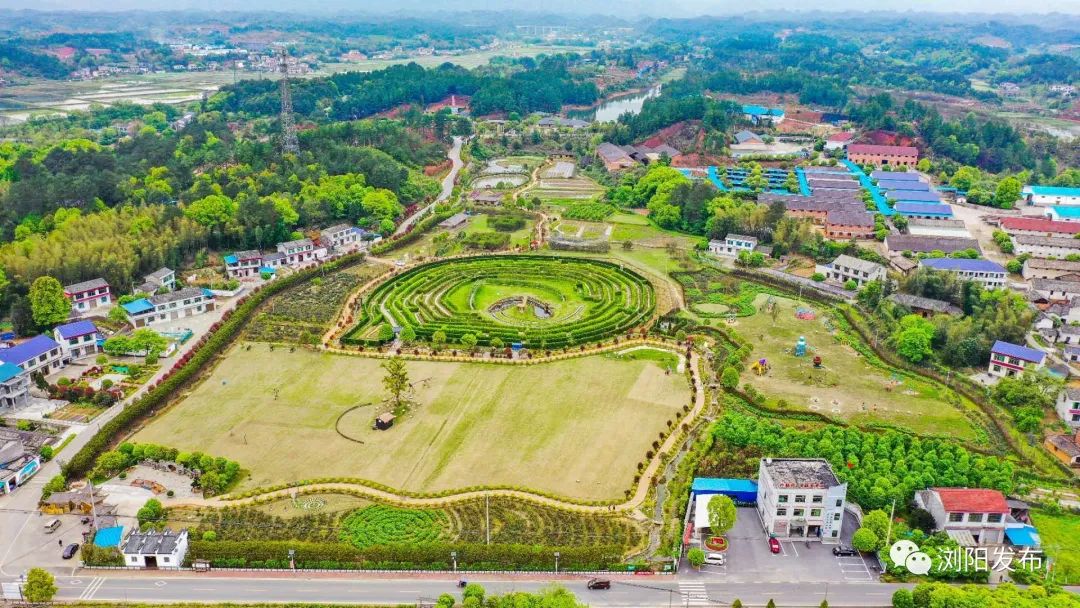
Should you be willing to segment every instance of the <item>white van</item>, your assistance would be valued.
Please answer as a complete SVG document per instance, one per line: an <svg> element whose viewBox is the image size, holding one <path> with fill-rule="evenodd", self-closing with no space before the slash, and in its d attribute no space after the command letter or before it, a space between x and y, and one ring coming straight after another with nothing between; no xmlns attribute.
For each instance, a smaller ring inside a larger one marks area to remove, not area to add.
<svg viewBox="0 0 1080 608"><path fill-rule="evenodd" d="M55 518L48 521L44 524L44 529L46 534L50 534L57 530L61 525L60 520Z"/></svg>
<svg viewBox="0 0 1080 608"><path fill-rule="evenodd" d="M704 563L708 565L724 565L726 562L726 558L724 554L720 553L707 553L705 558Z"/></svg>

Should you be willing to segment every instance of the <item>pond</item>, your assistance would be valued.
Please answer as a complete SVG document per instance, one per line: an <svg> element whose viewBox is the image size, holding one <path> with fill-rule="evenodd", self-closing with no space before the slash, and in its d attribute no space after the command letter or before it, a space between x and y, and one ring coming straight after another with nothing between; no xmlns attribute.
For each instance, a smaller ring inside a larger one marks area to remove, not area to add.
<svg viewBox="0 0 1080 608"><path fill-rule="evenodd" d="M601 122L614 122L624 113L636 114L640 112L646 99L660 95L660 84L645 92L613 97L608 99L595 108L584 110L568 111L568 117Z"/></svg>

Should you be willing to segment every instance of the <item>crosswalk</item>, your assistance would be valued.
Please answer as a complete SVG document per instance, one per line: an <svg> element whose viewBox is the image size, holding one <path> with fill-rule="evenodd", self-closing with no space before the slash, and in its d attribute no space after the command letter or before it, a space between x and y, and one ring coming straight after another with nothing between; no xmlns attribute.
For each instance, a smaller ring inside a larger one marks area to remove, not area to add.
<svg viewBox="0 0 1080 608"><path fill-rule="evenodd" d="M705 584L699 581L680 581L678 582L679 592L682 599L681 605L686 607L693 606L710 606L711 604Z"/></svg>
<svg viewBox="0 0 1080 608"><path fill-rule="evenodd" d="M79 600L91 600L100 587L103 585L106 579L103 577L94 577L79 596Z"/></svg>

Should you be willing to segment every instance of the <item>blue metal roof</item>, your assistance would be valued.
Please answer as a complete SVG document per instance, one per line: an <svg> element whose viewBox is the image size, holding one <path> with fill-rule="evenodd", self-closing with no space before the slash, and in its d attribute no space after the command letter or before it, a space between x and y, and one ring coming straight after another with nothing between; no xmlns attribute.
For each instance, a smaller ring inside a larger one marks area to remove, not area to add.
<svg viewBox="0 0 1080 608"><path fill-rule="evenodd" d="M21 374L24 371L19 367L11 363L4 362L0 364L0 382L5 382Z"/></svg>
<svg viewBox="0 0 1080 608"><path fill-rule="evenodd" d="M784 116L785 114L783 109L779 108L769 108L758 105L743 105L742 110L744 114L748 114L756 116Z"/></svg>
<svg viewBox="0 0 1080 608"><path fill-rule="evenodd" d="M82 320L58 326L56 330L62 339L69 339L79 337L97 332L98 330L92 321Z"/></svg>
<svg viewBox="0 0 1080 608"><path fill-rule="evenodd" d="M101 547L118 547L122 538L123 526L116 526L114 527L104 528L97 531L94 537L94 545Z"/></svg>
<svg viewBox="0 0 1080 608"><path fill-rule="evenodd" d="M938 193L930 191L898 191L894 190L886 193L887 198L891 200L915 202L933 202L940 203L941 199Z"/></svg>
<svg viewBox="0 0 1080 608"><path fill-rule="evenodd" d="M1020 527L1008 527L1005 532L1010 543L1016 546L1029 547L1039 547L1041 544L1041 539L1036 529L1030 525L1024 525Z"/></svg>
<svg viewBox="0 0 1080 608"><path fill-rule="evenodd" d="M998 353L1026 361L1037 363L1042 362L1046 354L1042 351L998 340L994 344L991 350L994 353Z"/></svg>
<svg viewBox="0 0 1080 608"><path fill-rule="evenodd" d="M1059 218L1080 219L1080 207L1064 206L1052 206L1047 208Z"/></svg>
<svg viewBox="0 0 1080 608"><path fill-rule="evenodd" d="M1023 187L1022 194L1035 194L1047 196L1057 196L1080 197L1080 188L1049 186L1030 185Z"/></svg>
<svg viewBox="0 0 1080 608"><path fill-rule="evenodd" d="M705 492L752 492L756 494L758 487L757 483L748 479L718 478L694 478L692 484L692 492L696 493Z"/></svg>
<svg viewBox="0 0 1080 608"><path fill-rule="evenodd" d="M929 191L929 185L920 181L902 180L898 181L890 180L878 180L878 187L884 190L895 191Z"/></svg>
<svg viewBox="0 0 1080 608"><path fill-rule="evenodd" d="M0 350L0 360L11 364L18 365L43 354L44 354L60 345L46 335L38 335L26 341L11 348Z"/></svg>
<svg viewBox="0 0 1080 608"><path fill-rule="evenodd" d="M921 265L938 270L959 270L977 272L988 272L1005 273L1006 271L1004 267L990 260L980 259L940 258L928 258L921 261Z"/></svg>
<svg viewBox="0 0 1080 608"><path fill-rule="evenodd" d="M141 314L153 310L154 306L147 298L143 298L121 305L129 314Z"/></svg>
<svg viewBox="0 0 1080 608"><path fill-rule="evenodd" d="M920 177L917 173L909 172L879 171L873 171L870 175L873 179L880 180L905 181L920 181Z"/></svg>
<svg viewBox="0 0 1080 608"><path fill-rule="evenodd" d="M935 203L926 203L901 201L894 204L894 210L903 215L934 215L944 217L949 217L953 216L951 206L945 204Z"/></svg>
<svg viewBox="0 0 1080 608"><path fill-rule="evenodd" d="M225 255L224 258L225 263L230 265L235 264L239 261L236 255Z"/></svg>

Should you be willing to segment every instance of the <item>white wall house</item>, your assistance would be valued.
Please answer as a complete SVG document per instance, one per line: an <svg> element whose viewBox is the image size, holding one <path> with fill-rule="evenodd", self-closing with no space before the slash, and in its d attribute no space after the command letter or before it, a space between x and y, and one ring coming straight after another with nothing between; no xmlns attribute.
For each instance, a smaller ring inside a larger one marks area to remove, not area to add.
<svg viewBox="0 0 1080 608"><path fill-rule="evenodd" d="M0 349L0 361L18 366L28 375L38 371L47 375L64 367L62 348L57 342L45 335L38 335L13 347L6 349Z"/></svg>
<svg viewBox="0 0 1080 608"><path fill-rule="evenodd" d="M137 327L143 327L154 324L164 323L204 313L214 309L214 304L212 296L202 289L190 287L138 300L122 305L128 313L131 322Z"/></svg>
<svg viewBox="0 0 1080 608"><path fill-rule="evenodd" d="M1065 237L1052 237L1028 235L1017 235L1012 238L1015 255L1029 254L1033 257L1048 258L1046 257L1063 258L1072 254L1080 254L1080 239Z"/></svg>
<svg viewBox="0 0 1080 608"><path fill-rule="evenodd" d="M1045 360L1045 353L1035 349L998 340L992 346L990 359L988 367L988 373L998 377L1011 377L1019 375L1025 371L1038 369L1042 367Z"/></svg>
<svg viewBox="0 0 1080 608"><path fill-rule="evenodd" d="M1007 270L1001 265L989 260L979 259L935 258L927 258L920 261L920 266L940 271L954 273L960 280L977 282L987 289L999 289L1004 287L1006 283Z"/></svg>
<svg viewBox="0 0 1080 608"><path fill-rule="evenodd" d="M243 251L239 251L224 257L227 275L231 278L238 279L258 276L263 265L263 256L258 250L247 250Z"/></svg>
<svg viewBox="0 0 1080 608"><path fill-rule="evenodd" d="M1028 185L1023 187L1022 191L1022 195L1027 205L1039 206L1080 205L1080 188L1058 187L1050 186Z"/></svg>
<svg viewBox="0 0 1080 608"><path fill-rule="evenodd" d="M103 279L98 278L70 285L64 287L64 293L71 302L73 311L80 313L84 313L100 306L105 306L112 303L110 285Z"/></svg>
<svg viewBox="0 0 1080 608"><path fill-rule="evenodd" d="M176 532L166 529L162 531L132 532L123 543L121 550L124 557L125 565L129 567L152 568L178 568L182 566L188 549L188 534L186 530Z"/></svg>
<svg viewBox="0 0 1080 608"><path fill-rule="evenodd" d="M359 234L353 227L347 224L339 224L322 229L319 240L321 245L329 249L340 250L347 250L355 247L359 240Z"/></svg>
<svg viewBox="0 0 1080 608"><path fill-rule="evenodd" d="M828 462L823 459L795 459L765 458L760 461L759 468L757 507L766 533L780 538L814 540L838 544L841 533L847 485L839 482Z"/></svg>
<svg viewBox="0 0 1080 608"><path fill-rule="evenodd" d="M316 247L312 240L307 238L299 240L285 242L277 244L277 252L283 256L280 260L279 265L299 266L314 262L326 256L326 249L323 247Z"/></svg>
<svg viewBox="0 0 1080 608"><path fill-rule="evenodd" d="M818 265L816 271L825 275L826 279L842 284L850 280L854 280L860 288L865 283L876 280L885 280L887 271L883 265L853 257L845 254L839 256L831 262L827 264Z"/></svg>
<svg viewBox="0 0 1080 608"><path fill-rule="evenodd" d="M176 278L175 271L166 267L163 267L154 272L149 274L144 277L144 286L153 286L152 290L148 289L144 291L152 293L164 288L170 291L174 290L176 286Z"/></svg>
<svg viewBox="0 0 1080 608"><path fill-rule="evenodd" d="M29 375L16 365L5 362L0 362L0 410L20 407L29 401L30 380Z"/></svg>
<svg viewBox="0 0 1080 608"><path fill-rule="evenodd" d="M86 320L60 325L54 329L54 339L62 348L64 361L68 362L81 359L95 355L100 352L98 341L101 335L97 327L91 322Z"/></svg>
<svg viewBox="0 0 1080 608"><path fill-rule="evenodd" d="M1006 519L1010 512L1004 496L998 490L961 488L931 488L916 493L915 501L918 506L931 513L934 517L936 530L943 531L959 541L969 535L976 545L996 545L1004 543L1006 524Z"/></svg>
<svg viewBox="0 0 1080 608"><path fill-rule="evenodd" d="M736 234L729 234L722 240L718 240L714 239L709 241L709 252L714 254L735 257L742 251L752 252L758 246L758 239L755 237Z"/></svg>
<svg viewBox="0 0 1080 608"><path fill-rule="evenodd" d="M1080 389L1071 387L1066 387L1059 395L1056 404L1056 410L1060 418L1072 429L1080 429Z"/></svg>

